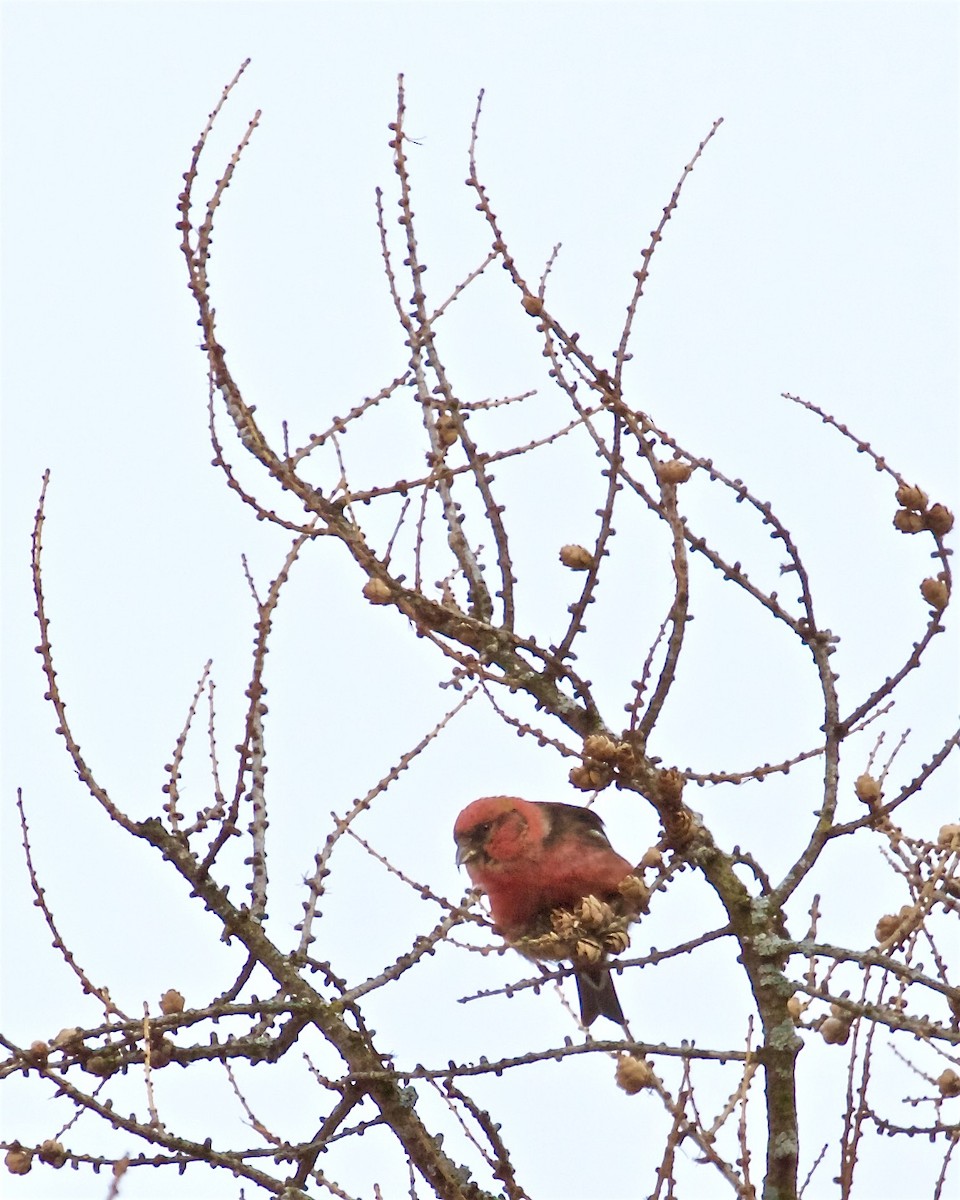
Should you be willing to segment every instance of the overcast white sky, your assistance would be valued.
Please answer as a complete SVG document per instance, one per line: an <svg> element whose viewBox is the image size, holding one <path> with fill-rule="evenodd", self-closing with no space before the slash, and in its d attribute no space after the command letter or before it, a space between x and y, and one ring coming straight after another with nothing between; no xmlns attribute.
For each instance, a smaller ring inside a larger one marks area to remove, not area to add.
<svg viewBox="0 0 960 1200"><path fill-rule="evenodd" d="M374 222L374 186L393 194L386 126L395 113L397 72L405 72L419 237L436 303L481 259L490 240L463 182L475 96L485 87L479 165L522 271L535 280L554 243L563 242L550 308L602 356L615 345L638 258L685 164L717 116L725 123L686 185L642 302L628 400L774 503L810 561L822 619L844 637L838 660L847 697L859 696L897 664L924 624L925 550L892 532L892 489L834 433L778 397L789 390L834 413L937 499L958 507L958 7L951 3L432 3L4 4L3 14L3 1031L25 1042L98 1017L65 976L28 894L12 807L22 786L48 895L91 973L136 1007L175 985L193 1002L224 985L190 903L143 852L121 864L122 843L78 787L43 698L29 577L29 533L44 468L52 471L45 536L48 600L61 683L86 756L111 793L137 817L160 809L163 771L204 661L213 657L224 748L235 742L254 618L239 561L245 551L260 581L275 575L287 542L251 520L210 465L204 362L174 226L182 173L205 117L242 59L253 57L211 148L211 179L258 107L264 117L223 206L212 269L222 337L235 375L271 430L286 418L298 442L401 372L406 361L390 312ZM298 918L299 880L326 834L327 814L365 791L450 705L442 670L391 613L355 608L359 581L328 549L301 565L281 609L269 681L276 934ZM791 647L743 652L752 627L705 581L688 675L662 725L658 754L678 765L717 771L785 757L817 741L812 685ZM382 842L415 875L457 896L449 828L463 802L489 792L574 800L565 765L478 716L464 716L383 815ZM446 954L434 972L431 1022L446 1056L492 1056L577 1035L551 995L457 1007L455 997L524 974L522 963ZM498 277L449 320L449 360L460 395L470 400L545 384L533 327ZM572 1162L535 1152L530 1091L520 1091L508 1135L537 1197L647 1195L654 1176L630 1157ZM611 1096L607 1067L549 1068L536 1094L550 1121L586 1104L585 1143L634 1144L644 1103ZM697 1024L713 976L660 984L638 971L619 985L645 1039L729 1040L731 1025ZM945 636L936 667L887 727L889 740L914 726L905 779L957 722L957 636ZM599 619L589 670L612 724L660 617L635 631L629 590L618 616ZM790 860L773 791L697 801L725 843L759 844L778 870ZM561 542L588 539L597 502L555 471L536 482L545 563ZM370 897L347 877L329 914L332 957L367 972L355 917ZM620 794L600 800L617 846L637 858L657 834L650 814ZM6 1185L16 1197L102 1197L104 1180L39 1172ZM14 1110L4 1087L2 1135L52 1136L44 1105ZM638 612L661 583L666 559L629 558ZM430 1052L386 1010L375 1014L389 1044L415 1061ZM405 1188L391 1149L368 1138L369 1176ZM237 1184L193 1174L177 1184L177 1196L235 1196ZM778 784L804 815L815 805L817 771ZM124 1198L170 1195L173 1183L144 1171L125 1180ZM531 628L550 598L531 568L520 579ZM831 932L865 943L878 912L849 919L853 899ZM390 443L381 460L391 480L423 451ZM402 952L424 914L397 897ZM690 499L704 524L720 501L707 489ZM871 1198L885 1196L891 1161L878 1159ZM502 473L518 505L534 485ZM739 510L721 519L721 537L739 537ZM922 831L951 816L938 796ZM191 1103L170 1082L172 1110Z"/></svg>

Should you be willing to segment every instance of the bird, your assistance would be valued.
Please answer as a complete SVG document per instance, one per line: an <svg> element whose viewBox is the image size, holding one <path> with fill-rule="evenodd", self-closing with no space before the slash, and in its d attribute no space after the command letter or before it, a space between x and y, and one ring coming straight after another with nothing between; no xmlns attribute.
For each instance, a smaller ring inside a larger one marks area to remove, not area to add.
<svg viewBox="0 0 960 1200"><path fill-rule="evenodd" d="M534 802L511 796L492 796L475 799L461 811L454 824L458 866L465 866L472 882L486 892L495 926L507 942L533 958L572 958L584 1028L601 1015L624 1027L626 1022L606 961L606 952L624 950L629 942L624 930L647 900L646 890L637 878L621 892L624 881L635 874L634 866L612 848L599 815L578 805L554 802Z"/></svg>

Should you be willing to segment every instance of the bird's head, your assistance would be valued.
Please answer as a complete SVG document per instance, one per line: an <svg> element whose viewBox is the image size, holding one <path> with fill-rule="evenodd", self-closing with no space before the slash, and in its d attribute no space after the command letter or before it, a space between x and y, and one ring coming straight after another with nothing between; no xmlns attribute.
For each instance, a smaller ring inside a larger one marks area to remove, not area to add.
<svg viewBox="0 0 960 1200"><path fill-rule="evenodd" d="M544 820L540 813L540 806L515 797L497 796L481 798L472 802L459 814L454 827L458 866L478 866L508 861L528 852L530 845L542 841Z"/></svg>

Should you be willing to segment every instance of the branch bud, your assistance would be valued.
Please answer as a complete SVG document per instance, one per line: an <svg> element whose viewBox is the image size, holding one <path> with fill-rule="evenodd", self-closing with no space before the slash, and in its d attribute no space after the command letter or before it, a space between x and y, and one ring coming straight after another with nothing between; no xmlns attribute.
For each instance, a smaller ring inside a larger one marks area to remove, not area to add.
<svg viewBox="0 0 960 1200"><path fill-rule="evenodd" d="M953 528L954 520L952 512L943 505L938 503L932 506L924 515L923 519L925 527L936 535L941 536L945 535Z"/></svg>
<svg viewBox="0 0 960 1200"><path fill-rule="evenodd" d="M910 918L916 914L916 908L910 904L902 906L897 914L887 914L881 917L875 928L875 935L878 942L884 942L889 940L901 930L905 931L910 928L911 923Z"/></svg>
<svg viewBox="0 0 960 1200"><path fill-rule="evenodd" d="M573 544L567 544L562 547L559 553L559 557L562 564L572 570L581 571L588 570L594 565L594 557L584 546Z"/></svg>
<svg viewBox="0 0 960 1200"><path fill-rule="evenodd" d="M438 439L442 447L446 448L454 444L459 439L459 431L455 417L449 413L444 413L437 419L436 427Z"/></svg>
<svg viewBox="0 0 960 1200"><path fill-rule="evenodd" d="M905 508L897 510L895 514L893 524L900 532L911 534L921 532L926 528L923 515Z"/></svg>
<svg viewBox="0 0 960 1200"><path fill-rule="evenodd" d="M49 1045L43 1041L38 1040L32 1042L25 1055L27 1061L36 1066L45 1066L47 1062L50 1049Z"/></svg>
<svg viewBox="0 0 960 1200"><path fill-rule="evenodd" d="M390 602L392 594L390 587L383 581L378 578L372 578L367 581L362 590L362 594L373 604L385 604Z"/></svg>
<svg viewBox="0 0 960 1200"><path fill-rule="evenodd" d="M942 612L946 607L949 600L949 588L943 579L930 577L923 580L920 586L921 595L935 611Z"/></svg>
<svg viewBox="0 0 960 1200"><path fill-rule="evenodd" d="M662 803L672 805L680 803L685 781L683 775L674 768L668 768L658 772L657 781L657 797Z"/></svg>
<svg viewBox="0 0 960 1200"><path fill-rule="evenodd" d="M659 481L663 484L671 484L676 485L688 481L694 469L693 465L678 459L657 462L656 470Z"/></svg>
<svg viewBox="0 0 960 1200"><path fill-rule="evenodd" d="M569 774L569 778L572 785L580 790L585 791L601 790L609 784L612 774L609 766L596 762L582 764L572 769Z"/></svg>
<svg viewBox="0 0 960 1200"><path fill-rule="evenodd" d="M150 1043L150 1061L153 1068L159 1069L164 1067L169 1064L172 1060L175 1047L171 1039L162 1036L159 1040Z"/></svg>
<svg viewBox="0 0 960 1200"><path fill-rule="evenodd" d="M609 908L594 895L589 895L582 898L575 910L575 914L583 925L599 927L609 918Z"/></svg>
<svg viewBox="0 0 960 1200"><path fill-rule="evenodd" d="M22 1147L19 1143L15 1143L7 1152L4 1162L9 1172L15 1175L25 1175L31 1170L32 1164L33 1150Z"/></svg>
<svg viewBox="0 0 960 1200"><path fill-rule="evenodd" d="M850 1021L836 1016L832 1016L824 1020L819 1031L824 1041L830 1044L846 1044L849 1038L850 1030Z"/></svg>
<svg viewBox="0 0 960 1200"><path fill-rule="evenodd" d="M615 955L622 953L631 946L629 936L624 930L613 930L606 933L603 938L603 947L606 952Z"/></svg>
<svg viewBox="0 0 960 1200"><path fill-rule="evenodd" d="M938 833L937 843L939 847L951 850L960 850L960 824L956 823L942 825Z"/></svg>
<svg viewBox="0 0 960 1200"><path fill-rule="evenodd" d="M898 503L908 510L923 511L927 506L929 496L918 487L902 483L897 489L896 496Z"/></svg>
<svg viewBox="0 0 960 1200"><path fill-rule="evenodd" d="M612 739L604 735L590 735L583 742L583 752L585 756L604 762L614 762L618 756L618 745Z"/></svg>
<svg viewBox="0 0 960 1200"><path fill-rule="evenodd" d="M71 1053L77 1052L83 1048L82 1031L79 1027L66 1027L57 1034L50 1044L53 1049L59 1049Z"/></svg>
<svg viewBox="0 0 960 1200"><path fill-rule="evenodd" d="M618 1056L615 1076L617 1085L629 1095L634 1095L645 1089L653 1086L656 1078L652 1068L646 1059L625 1054Z"/></svg>
<svg viewBox="0 0 960 1200"><path fill-rule="evenodd" d="M603 949L599 943L592 938L582 937L577 941L572 960L578 965L595 965L603 960Z"/></svg>
<svg viewBox="0 0 960 1200"><path fill-rule="evenodd" d="M891 914L884 914L877 923L875 929L875 936L877 941L881 942L885 941L894 934L899 927L900 921L898 916Z"/></svg>
<svg viewBox="0 0 960 1200"><path fill-rule="evenodd" d="M960 1096L960 1076L952 1069L948 1068L937 1078L936 1082L941 1095L944 1097L955 1097Z"/></svg>
<svg viewBox="0 0 960 1200"><path fill-rule="evenodd" d="M120 1069L122 1062L120 1053L115 1048L104 1048L104 1050L88 1057L83 1064L83 1069L89 1073L106 1079Z"/></svg>
<svg viewBox="0 0 960 1200"><path fill-rule="evenodd" d="M862 802L869 805L874 805L881 799L882 793L879 781L867 773L863 773L856 780L854 786L856 796Z"/></svg>
<svg viewBox="0 0 960 1200"><path fill-rule="evenodd" d="M159 1004L160 1010L163 1015L174 1015L182 1012L185 1005L184 997L175 989L169 989L160 997Z"/></svg>
<svg viewBox="0 0 960 1200"><path fill-rule="evenodd" d="M627 911L634 913L647 910L650 899L650 891L639 876L630 873L617 886L617 891L626 903Z"/></svg>
<svg viewBox="0 0 960 1200"><path fill-rule="evenodd" d="M40 1161L57 1169L61 1168L65 1163L67 1155L63 1145L55 1140L49 1139L44 1141L40 1147L38 1154Z"/></svg>

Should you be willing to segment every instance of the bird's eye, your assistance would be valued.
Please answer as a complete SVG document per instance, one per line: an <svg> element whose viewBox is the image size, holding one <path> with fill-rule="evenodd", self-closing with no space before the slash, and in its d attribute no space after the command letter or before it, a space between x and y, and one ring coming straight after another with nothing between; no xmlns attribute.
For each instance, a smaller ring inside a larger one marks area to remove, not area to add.
<svg viewBox="0 0 960 1200"><path fill-rule="evenodd" d="M478 837L485 837L491 830L493 823L491 820L480 824L475 827L474 832Z"/></svg>

